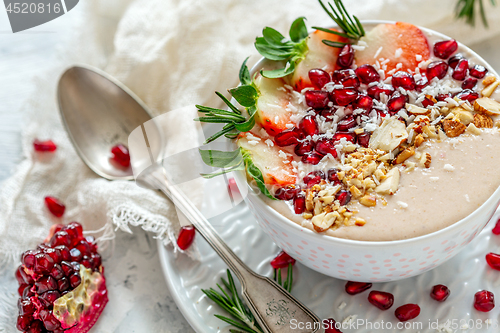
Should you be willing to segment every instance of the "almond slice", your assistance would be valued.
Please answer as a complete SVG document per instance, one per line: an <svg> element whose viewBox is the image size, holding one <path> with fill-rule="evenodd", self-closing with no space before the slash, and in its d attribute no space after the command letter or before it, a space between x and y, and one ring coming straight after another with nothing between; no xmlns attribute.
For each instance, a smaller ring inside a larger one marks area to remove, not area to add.
<svg viewBox="0 0 500 333"><path fill-rule="evenodd" d="M312 219L312 223L315 230L315 231L319 232L323 232L330 228L338 217L340 217L339 213L337 212L333 212L329 213L322 213L313 217Z"/></svg>
<svg viewBox="0 0 500 333"><path fill-rule="evenodd" d="M399 146L402 142L408 138L408 133L407 133L405 124L393 116L394 117L388 118L386 117L380 127L375 130L370 138L369 147L373 149L380 149L388 152L392 151Z"/></svg>
<svg viewBox="0 0 500 333"><path fill-rule="evenodd" d="M448 137L456 137L462 134L466 130L466 126L459 121L453 119L448 119L443 121L443 128L445 132Z"/></svg>
<svg viewBox="0 0 500 333"><path fill-rule="evenodd" d="M486 97L490 97L494 92L500 84L500 81L495 81L495 82L490 84L485 88L481 91L482 96Z"/></svg>
<svg viewBox="0 0 500 333"><path fill-rule="evenodd" d="M393 194L397 191L399 183L400 177L400 172L398 168L394 167L386 174L386 178L382 181L380 185L375 188L375 192L379 193L380 194Z"/></svg>
<svg viewBox="0 0 500 333"><path fill-rule="evenodd" d="M477 99L476 99L474 103L474 109L476 112L483 113L487 115L492 116L500 115L500 103L492 99L485 97Z"/></svg>
<svg viewBox="0 0 500 333"><path fill-rule="evenodd" d="M474 117L474 125L478 128L493 128L493 121L489 116L482 114L475 114Z"/></svg>
<svg viewBox="0 0 500 333"><path fill-rule="evenodd" d="M418 106L407 103L406 103L405 107L408 112L414 115L426 115L430 113L430 110L425 108L419 107Z"/></svg>
<svg viewBox="0 0 500 333"><path fill-rule="evenodd" d="M490 86L488 85L492 84L497 81L496 77L492 76L489 76L485 78L484 79L482 82L485 87Z"/></svg>
<svg viewBox="0 0 500 333"><path fill-rule="evenodd" d="M395 161L394 164L398 164L402 163L415 154L415 151L413 147L409 147L404 150L397 156Z"/></svg>
<svg viewBox="0 0 500 333"><path fill-rule="evenodd" d="M459 120L459 121L465 125L467 125L471 123L474 119L473 118L473 114L470 112L460 107L457 107L451 110L451 111Z"/></svg>
<svg viewBox="0 0 500 333"><path fill-rule="evenodd" d="M373 195L367 194L359 199L359 202L363 205L369 207L377 206L376 205L376 197Z"/></svg>

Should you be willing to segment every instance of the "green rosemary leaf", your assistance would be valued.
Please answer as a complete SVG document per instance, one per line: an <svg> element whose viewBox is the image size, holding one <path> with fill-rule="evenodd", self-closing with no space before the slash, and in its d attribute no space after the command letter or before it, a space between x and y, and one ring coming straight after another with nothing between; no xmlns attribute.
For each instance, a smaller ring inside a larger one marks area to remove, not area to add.
<svg viewBox="0 0 500 333"><path fill-rule="evenodd" d="M319 30L324 32L329 33L340 36L345 38L349 38L349 36L347 34L343 33L328 29L320 27L314 26L313 29Z"/></svg>
<svg viewBox="0 0 500 333"><path fill-rule="evenodd" d="M241 111L232 104L225 96L218 92L215 93L224 101L224 102L228 107L236 113L239 114L241 114Z"/></svg>
<svg viewBox="0 0 500 333"><path fill-rule="evenodd" d="M236 327L244 332L253 333L258 333L258 332L250 328L243 323L239 322L229 318L219 315L214 315L214 316L223 321L232 325Z"/></svg>
<svg viewBox="0 0 500 333"><path fill-rule="evenodd" d="M219 117L211 116L213 117L201 117L193 119L196 121L211 123L231 123L234 121Z"/></svg>
<svg viewBox="0 0 500 333"><path fill-rule="evenodd" d="M240 163L242 159L241 149L239 148L234 151L205 150L199 149L200 154L204 163L207 165L218 168L225 168L234 166Z"/></svg>
<svg viewBox="0 0 500 333"><path fill-rule="evenodd" d="M484 7L483 2L482 0L479 0L480 8L480 12L483 23L486 28L489 28L486 16Z"/></svg>
<svg viewBox="0 0 500 333"><path fill-rule="evenodd" d="M281 268L280 267L277 271L277 282L279 285L283 285L282 280Z"/></svg>
<svg viewBox="0 0 500 333"><path fill-rule="evenodd" d="M328 40L322 40L322 42L326 45L338 48L341 48L347 44L348 43L340 42L336 42Z"/></svg>
<svg viewBox="0 0 500 333"><path fill-rule="evenodd" d="M286 288L288 292L291 292L292 288L293 280L293 265L290 263L289 262L288 268L286 285L285 290Z"/></svg>
<svg viewBox="0 0 500 333"><path fill-rule="evenodd" d="M246 107L250 107L255 105L259 95L257 91L253 86L249 85L242 85L235 88L229 90L231 94L238 102L241 106Z"/></svg>
<svg viewBox="0 0 500 333"><path fill-rule="evenodd" d="M292 41L296 43L298 43L302 40L308 37L308 33L307 28L304 22L305 18L306 17L298 17L292 24L290 28L289 34Z"/></svg>
<svg viewBox="0 0 500 333"><path fill-rule="evenodd" d="M242 65L239 72L239 79L242 85L249 85L252 83L248 67L246 66L247 60L248 62L249 57L247 57L242 64Z"/></svg>
<svg viewBox="0 0 500 333"><path fill-rule="evenodd" d="M333 0L333 6L331 2L328 3L330 9L321 1L323 0L318 0L321 6L330 17L343 31L346 37L356 41L365 35L365 31L362 25L359 20L356 16L351 16L347 11L342 1L340 0ZM339 47L338 44L328 44L323 41L327 45L335 47Z"/></svg>
<svg viewBox="0 0 500 333"><path fill-rule="evenodd" d="M257 185L257 186L262 193L267 197L273 200L277 200L268 190L265 184L262 173L258 167L254 165L254 164L249 153L242 150L243 154L243 160L244 158L247 173L253 178Z"/></svg>
<svg viewBox="0 0 500 333"><path fill-rule="evenodd" d="M232 125L231 126L220 131L211 136L205 140L204 144L207 144L214 141L220 137L224 135L226 136L226 135L230 134L231 131L235 130L235 128L233 124L228 124L225 126L230 125Z"/></svg>

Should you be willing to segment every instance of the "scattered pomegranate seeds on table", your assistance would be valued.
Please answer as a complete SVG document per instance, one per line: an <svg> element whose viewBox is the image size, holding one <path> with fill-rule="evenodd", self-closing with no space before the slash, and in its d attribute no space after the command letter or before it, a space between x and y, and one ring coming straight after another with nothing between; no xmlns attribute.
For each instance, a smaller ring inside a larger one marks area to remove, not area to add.
<svg viewBox="0 0 500 333"><path fill-rule="evenodd" d="M365 291L371 288L372 287L372 283L368 283L358 282L348 281L345 286L345 291L350 295L355 295Z"/></svg>
<svg viewBox="0 0 500 333"><path fill-rule="evenodd" d="M271 265L274 269L283 268L287 268L289 264L295 265L296 260L289 256L286 252L282 251L271 261Z"/></svg>
<svg viewBox="0 0 500 333"><path fill-rule="evenodd" d="M495 226L492 230L492 233L496 235L500 235L500 219L498 219Z"/></svg>
<svg viewBox="0 0 500 333"><path fill-rule="evenodd" d="M395 315L398 319L399 321L403 322L416 318L420 313L420 307L416 304L407 304L397 308L395 311Z"/></svg>
<svg viewBox="0 0 500 333"><path fill-rule="evenodd" d="M112 147L111 151L112 155L111 159L120 165L124 167L129 167L130 165L130 155L127 147L121 144L119 144Z"/></svg>
<svg viewBox="0 0 500 333"><path fill-rule="evenodd" d="M498 254L492 253L488 253L486 256L486 260L488 264L491 268L496 270L500 270L500 255Z"/></svg>
<svg viewBox="0 0 500 333"><path fill-rule="evenodd" d="M194 240L196 232L195 233L195 228L192 226L182 226L180 230L177 240L177 244L181 250L186 250L190 247Z"/></svg>
<svg viewBox="0 0 500 333"><path fill-rule="evenodd" d="M494 298L494 294L489 291L484 290L477 292L474 297L474 308L479 311L484 312L488 312L492 310L495 306Z"/></svg>
<svg viewBox="0 0 500 333"><path fill-rule="evenodd" d="M47 207L52 214L57 217L62 217L65 211L65 206L60 200L56 198L51 196L48 196L44 198L45 203Z"/></svg>
<svg viewBox="0 0 500 333"><path fill-rule="evenodd" d="M56 144L51 140L41 141L37 139L36 138L33 142L34 150L38 152L54 152L57 148Z"/></svg>
<svg viewBox="0 0 500 333"><path fill-rule="evenodd" d="M394 302L394 296L390 293L378 291L371 291L368 297L368 301L373 305L382 310L386 310L392 307L392 306Z"/></svg>
<svg viewBox="0 0 500 333"><path fill-rule="evenodd" d="M448 298L450 294L450 290L444 285L439 284L434 286L433 287L430 294L431 298L432 298L437 301L442 302L443 302Z"/></svg>
<svg viewBox="0 0 500 333"><path fill-rule="evenodd" d="M325 333L343 333L335 326L340 326L340 324L337 324L335 320L333 318L323 319L323 328L325 328Z"/></svg>

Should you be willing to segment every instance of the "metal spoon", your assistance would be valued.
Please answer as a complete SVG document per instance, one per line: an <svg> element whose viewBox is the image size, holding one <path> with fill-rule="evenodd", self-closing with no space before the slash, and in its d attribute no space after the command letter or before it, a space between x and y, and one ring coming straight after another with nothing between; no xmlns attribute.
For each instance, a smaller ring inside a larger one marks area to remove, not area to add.
<svg viewBox="0 0 500 333"><path fill-rule="evenodd" d="M109 180L123 179L132 180L135 172L138 181L160 190L173 201L176 206L195 227L236 275L241 283L243 297L257 321L265 333L283 333L287 332L308 333L323 331L320 319L312 312L273 280L257 274L244 264L225 243L206 219L182 192L173 186L160 162L163 137L143 102L122 84L105 73L93 68L76 66L68 69L61 77L58 86L58 96L59 108L63 123L77 152L85 163L98 175ZM137 138L135 151L129 144L134 171L117 169L110 164L108 156L110 148L117 143L127 142L129 136ZM137 147L143 146L142 151L137 151ZM134 155L147 156L138 159ZM291 321L296 324L291 328Z"/></svg>

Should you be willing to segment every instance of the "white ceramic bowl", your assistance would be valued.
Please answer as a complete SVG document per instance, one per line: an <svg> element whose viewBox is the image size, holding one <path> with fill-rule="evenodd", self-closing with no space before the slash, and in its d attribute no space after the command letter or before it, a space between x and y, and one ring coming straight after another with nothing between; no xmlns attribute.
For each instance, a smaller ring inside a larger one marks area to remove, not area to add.
<svg viewBox="0 0 500 333"><path fill-rule="evenodd" d="M470 215L448 227L433 233L411 239L403 240L374 242L343 239L324 235L303 227L285 217L266 204L262 195L255 192L249 186L248 195L245 200L262 228L266 231L277 245L294 258L308 267L326 275L345 280L381 282L398 280L421 274L438 266L454 256L460 251L465 248L486 225L499 205L500 201L500 188L496 190L487 201ZM238 186L242 188L248 185L244 171L235 174ZM460 47L465 48L480 60L480 64L488 68L493 74L498 75L481 57L465 46L459 43ZM252 73L260 69L266 63L263 58L252 68ZM366 27L380 23L395 23L387 21L363 21ZM451 38L425 28L420 29L436 34L446 40Z"/></svg>

